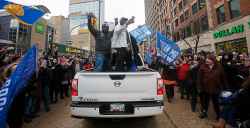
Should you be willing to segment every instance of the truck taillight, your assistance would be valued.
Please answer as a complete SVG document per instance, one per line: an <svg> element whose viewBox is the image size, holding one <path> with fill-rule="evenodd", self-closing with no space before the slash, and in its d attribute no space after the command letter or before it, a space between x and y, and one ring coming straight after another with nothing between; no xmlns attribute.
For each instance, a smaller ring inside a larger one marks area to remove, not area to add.
<svg viewBox="0 0 250 128"><path fill-rule="evenodd" d="M71 95L74 96L78 96L78 80L77 79L73 79L71 85Z"/></svg>
<svg viewBox="0 0 250 128"><path fill-rule="evenodd" d="M164 89L163 79L158 79L157 84L157 95L160 96L164 95L164 93L165 89L164 91L165 87Z"/></svg>

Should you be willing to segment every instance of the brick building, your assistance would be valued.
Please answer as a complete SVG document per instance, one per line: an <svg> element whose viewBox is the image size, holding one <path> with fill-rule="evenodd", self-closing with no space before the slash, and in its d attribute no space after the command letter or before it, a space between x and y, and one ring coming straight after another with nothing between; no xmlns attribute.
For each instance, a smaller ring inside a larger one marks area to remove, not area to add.
<svg viewBox="0 0 250 128"><path fill-rule="evenodd" d="M146 12L146 23L150 26L156 31L167 32L168 37L170 35L173 39L177 41L178 45L184 50L191 47L195 47L195 43L198 38L199 40L198 47L198 51L202 50L216 52L218 53L220 50L229 51L250 52L250 28L249 24L250 20L250 0L164 0L160 3L156 0L149 4L148 4L150 0L145 0L145 4ZM156 25L153 21L159 21ZM156 8L153 5L158 4Z"/></svg>

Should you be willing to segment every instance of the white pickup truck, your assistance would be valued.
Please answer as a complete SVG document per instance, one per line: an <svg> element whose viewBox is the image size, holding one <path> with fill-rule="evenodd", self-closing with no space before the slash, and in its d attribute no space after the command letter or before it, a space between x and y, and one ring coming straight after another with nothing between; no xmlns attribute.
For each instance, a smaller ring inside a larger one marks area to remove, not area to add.
<svg viewBox="0 0 250 128"><path fill-rule="evenodd" d="M164 89L163 82L159 73L155 71L148 69L142 69L135 72L105 72L101 73L95 72L80 72L76 74L72 83L72 96L71 113L73 117L82 118L80 117L101 118L119 118L140 117L144 117L157 115L162 113L164 106L163 101Z"/></svg>

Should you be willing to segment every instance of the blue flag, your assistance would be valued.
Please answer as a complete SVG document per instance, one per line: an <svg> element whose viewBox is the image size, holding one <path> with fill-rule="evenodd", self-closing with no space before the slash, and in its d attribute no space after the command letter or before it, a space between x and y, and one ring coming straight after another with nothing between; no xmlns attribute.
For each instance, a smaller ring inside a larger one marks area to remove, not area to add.
<svg viewBox="0 0 250 128"><path fill-rule="evenodd" d="M17 66L16 70L12 73L10 77L5 83L0 90L0 128L5 128L6 126L6 121L8 113L9 108L10 108L14 98L17 95L25 88L28 82L32 76L36 71L37 67L37 49L34 45L25 55Z"/></svg>
<svg viewBox="0 0 250 128"><path fill-rule="evenodd" d="M34 23L46 13L44 10L40 9L35 7L22 5L11 2L4 0L0 0L0 9L4 9L21 22L25 24L32 25Z"/></svg>
<svg viewBox="0 0 250 128"><path fill-rule="evenodd" d="M147 51L145 55L145 62L150 65L152 64L153 60L152 59L153 57L150 51Z"/></svg>
<svg viewBox="0 0 250 128"><path fill-rule="evenodd" d="M157 51L157 56L158 56L162 59L163 59L166 64L170 64L174 62L177 58L178 57L180 56L181 52L181 51L177 44L173 41L169 39L164 35L162 35L159 31L157 34L157 41L156 45Z"/></svg>
<svg viewBox="0 0 250 128"><path fill-rule="evenodd" d="M136 40L137 44L140 44L141 43L146 39L152 35L152 33L150 29L145 25L141 26L137 28L130 32L130 33Z"/></svg>

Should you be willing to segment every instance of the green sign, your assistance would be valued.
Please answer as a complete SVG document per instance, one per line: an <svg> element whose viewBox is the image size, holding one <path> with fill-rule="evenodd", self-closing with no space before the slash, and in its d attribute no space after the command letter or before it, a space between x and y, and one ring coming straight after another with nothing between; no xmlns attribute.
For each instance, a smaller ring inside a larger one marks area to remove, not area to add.
<svg viewBox="0 0 250 128"><path fill-rule="evenodd" d="M216 32L213 33L214 39L221 38L228 36L229 36L239 33L243 33L244 31L244 26L245 25L241 24L237 26L233 26L231 29L227 29Z"/></svg>
<svg viewBox="0 0 250 128"><path fill-rule="evenodd" d="M249 28L250 30L250 20L248 23Z"/></svg>
<svg viewBox="0 0 250 128"><path fill-rule="evenodd" d="M36 32L42 34L45 32L45 25L44 24L40 22L41 23L37 23L35 27Z"/></svg>

